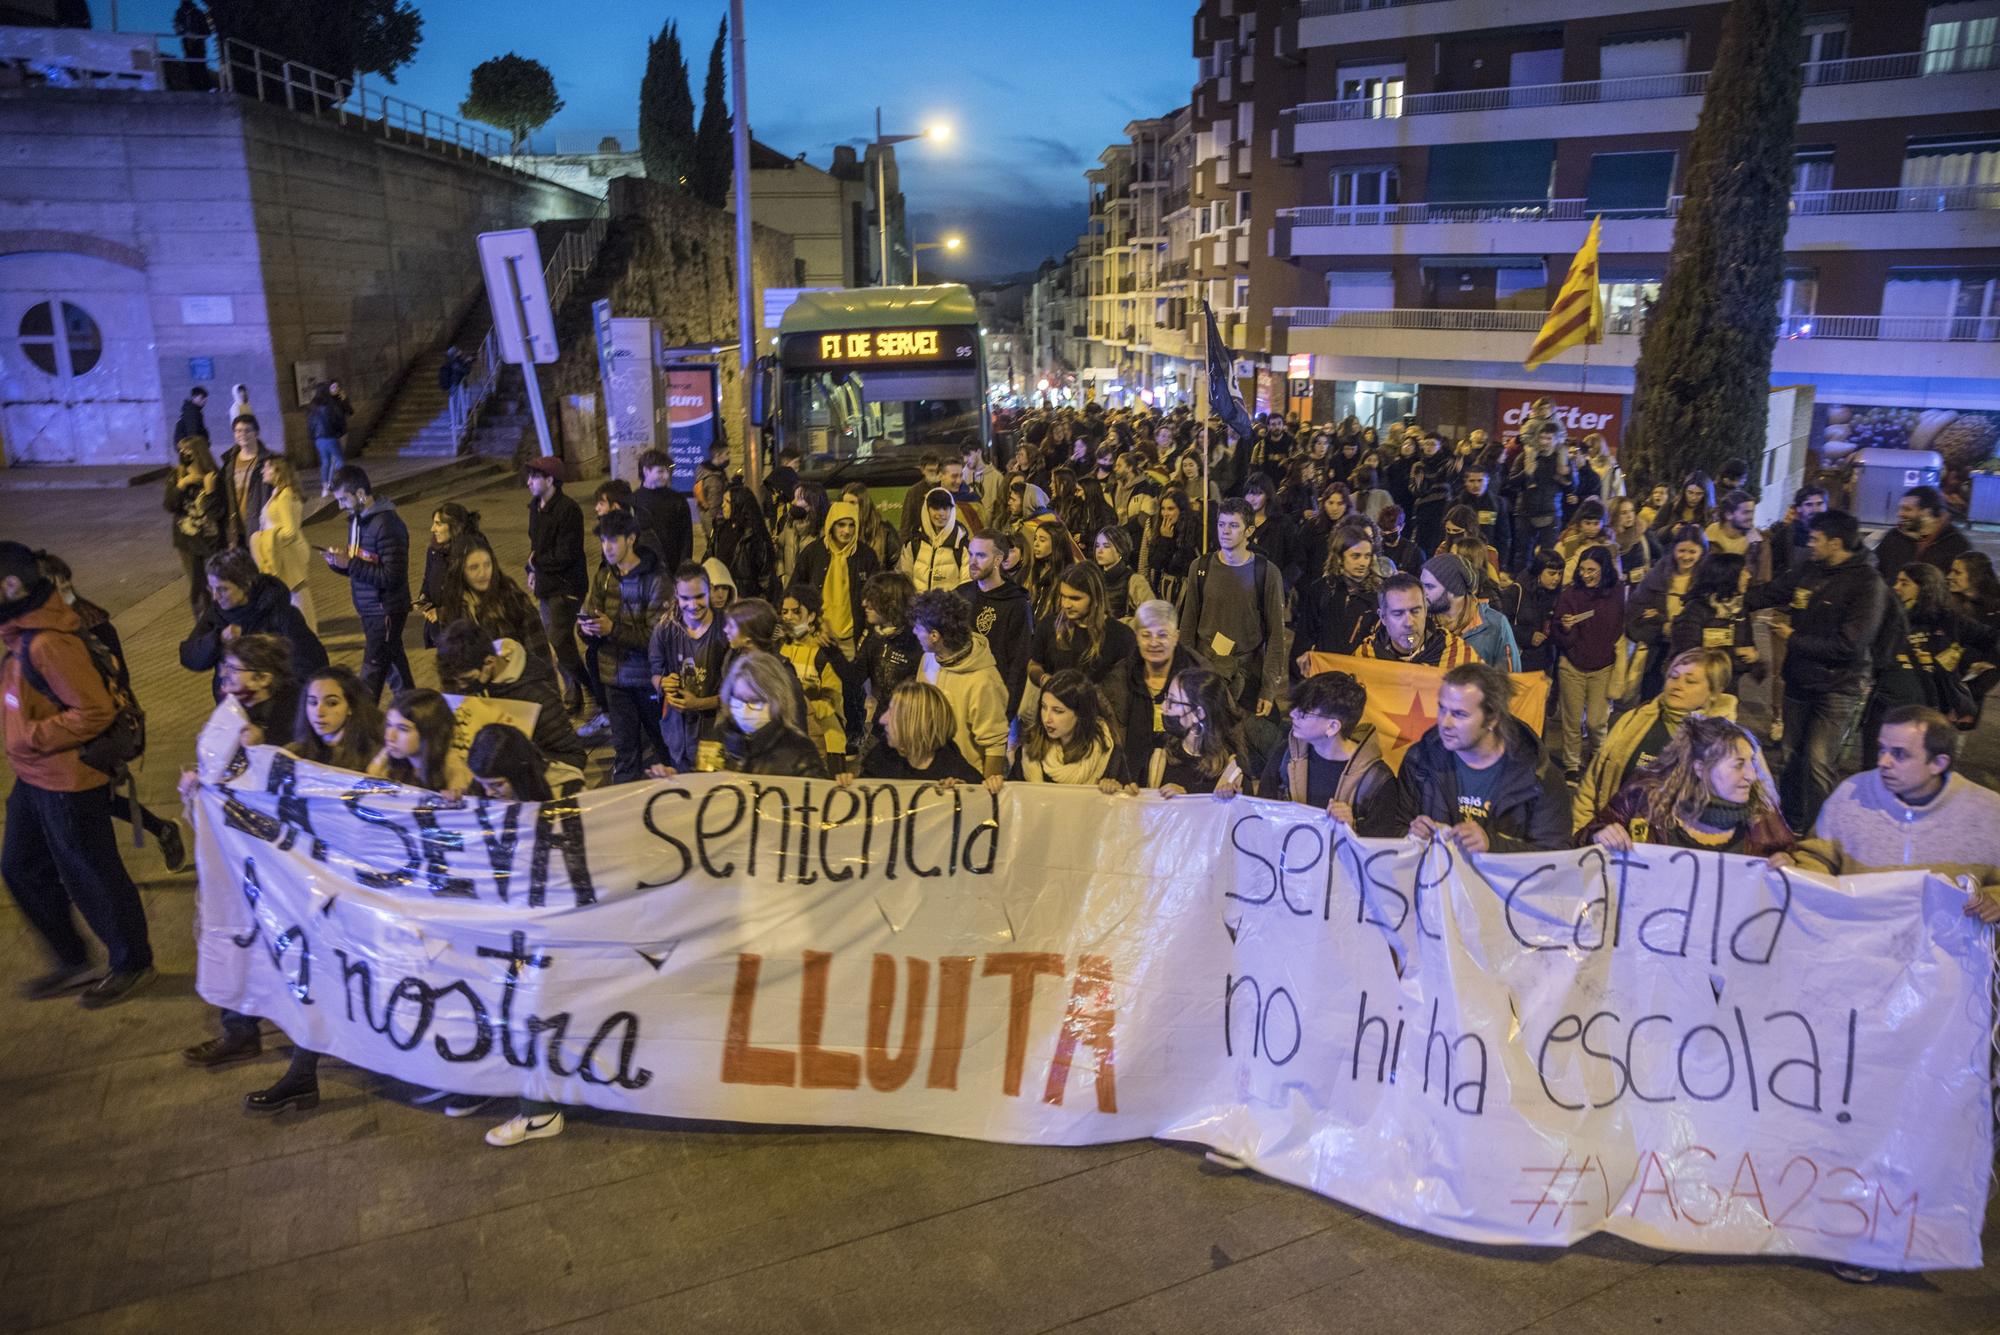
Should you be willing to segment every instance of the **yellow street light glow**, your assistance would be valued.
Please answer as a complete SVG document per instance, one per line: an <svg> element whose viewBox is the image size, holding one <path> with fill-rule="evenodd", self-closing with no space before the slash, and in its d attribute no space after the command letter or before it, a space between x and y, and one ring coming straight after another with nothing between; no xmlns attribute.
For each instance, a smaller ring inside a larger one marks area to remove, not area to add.
<svg viewBox="0 0 2000 1335"><path fill-rule="evenodd" d="M925 132L927 138L940 142L951 138L953 131L949 123L939 122L932 124Z"/></svg>
<svg viewBox="0 0 2000 1335"><path fill-rule="evenodd" d="M961 247L963 243L963 238L958 236L950 236L944 239L944 245L947 250L955 250Z"/></svg>

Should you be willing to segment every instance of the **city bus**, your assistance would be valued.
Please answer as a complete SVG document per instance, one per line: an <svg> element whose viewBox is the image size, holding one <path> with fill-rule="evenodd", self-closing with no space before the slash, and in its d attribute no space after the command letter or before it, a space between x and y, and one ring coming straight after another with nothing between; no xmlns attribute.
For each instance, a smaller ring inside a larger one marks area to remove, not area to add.
<svg viewBox="0 0 2000 1335"><path fill-rule="evenodd" d="M760 362L759 393L770 456L795 448L802 456L801 475L836 494L848 481L864 481L887 521L897 522L904 493L921 475L919 459L926 451L955 455L975 445L992 457L984 345L973 295L964 285L804 290L782 316L774 353Z"/></svg>

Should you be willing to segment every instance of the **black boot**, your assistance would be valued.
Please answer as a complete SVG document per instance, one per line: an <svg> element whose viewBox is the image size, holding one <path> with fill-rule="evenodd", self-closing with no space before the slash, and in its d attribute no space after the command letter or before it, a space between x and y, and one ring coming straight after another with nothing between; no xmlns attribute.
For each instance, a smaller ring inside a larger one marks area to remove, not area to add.
<svg viewBox="0 0 2000 1335"><path fill-rule="evenodd" d="M261 1039L259 1029L253 1025L245 1027L226 1027L222 1036L193 1045L183 1050L184 1061L197 1066L215 1067L261 1055Z"/></svg>
<svg viewBox="0 0 2000 1335"><path fill-rule="evenodd" d="M244 1097L245 1112L263 1115L274 1114L289 1109L307 1111L316 1107L321 1099L316 1074L319 1054L296 1049L291 1065L277 1083L265 1089L252 1092Z"/></svg>

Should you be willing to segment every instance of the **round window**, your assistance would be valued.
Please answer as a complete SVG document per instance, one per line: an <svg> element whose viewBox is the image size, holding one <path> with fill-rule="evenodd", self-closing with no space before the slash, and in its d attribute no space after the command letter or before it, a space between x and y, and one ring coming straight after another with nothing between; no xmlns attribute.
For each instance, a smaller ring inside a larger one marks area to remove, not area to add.
<svg viewBox="0 0 2000 1335"><path fill-rule="evenodd" d="M38 368L53 376L81 376L94 368L102 356L102 336L96 321L82 308L68 302L42 302L23 313L18 330L18 338L23 354Z"/></svg>

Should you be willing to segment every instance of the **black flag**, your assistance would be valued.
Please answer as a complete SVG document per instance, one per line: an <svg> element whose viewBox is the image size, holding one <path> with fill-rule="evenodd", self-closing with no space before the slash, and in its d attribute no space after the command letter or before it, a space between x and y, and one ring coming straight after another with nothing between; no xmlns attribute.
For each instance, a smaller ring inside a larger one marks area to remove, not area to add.
<svg viewBox="0 0 2000 1335"><path fill-rule="evenodd" d="M1207 327L1207 367L1210 410L1242 441L1250 440L1253 428L1248 413L1235 391L1232 354L1222 341L1214 314L1205 300L1202 305Z"/></svg>

